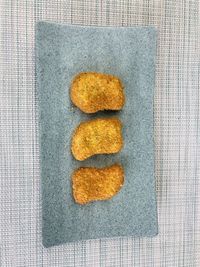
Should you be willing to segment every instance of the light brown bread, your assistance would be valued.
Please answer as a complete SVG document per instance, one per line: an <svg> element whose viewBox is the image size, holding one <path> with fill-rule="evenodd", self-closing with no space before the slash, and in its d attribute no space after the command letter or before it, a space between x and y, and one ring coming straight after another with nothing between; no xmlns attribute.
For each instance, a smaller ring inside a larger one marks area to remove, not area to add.
<svg viewBox="0 0 200 267"><path fill-rule="evenodd" d="M79 204L86 204L89 202L100 200L106 200L111 198L118 193L123 185L124 181L124 172L122 166L118 164L115 164L109 167L101 168L86 167L75 170L72 176L72 182L73 194L75 201Z"/></svg>

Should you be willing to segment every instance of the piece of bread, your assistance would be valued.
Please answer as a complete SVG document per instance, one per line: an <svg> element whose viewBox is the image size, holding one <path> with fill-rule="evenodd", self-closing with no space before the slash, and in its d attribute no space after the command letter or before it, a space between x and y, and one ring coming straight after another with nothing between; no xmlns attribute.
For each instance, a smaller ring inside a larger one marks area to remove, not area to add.
<svg viewBox="0 0 200 267"><path fill-rule="evenodd" d="M119 78L115 76L108 74L99 73L91 72L87 72L85 73L81 73L76 76L73 81L71 87L71 91L70 93L72 102L81 110L86 113L94 113L101 110L121 110L125 102L125 98L122 84Z"/></svg>
<svg viewBox="0 0 200 267"><path fill-rule="evenodd" d="M80 169L75 170L72 176L72 181L73 195L76 203L81 204L86 204L89 202L100 200L106 200L111 198L119 192L124 183L124 172L122 166L118 164L111 165L113 166L102 168L84 167L78 168Z"/></svg>
<svg viewBox="0 0 200 267"><path fill-rule="evenodd" d="M123 145L122 128L122 122L117 118L114 117L110 118L99 118L87 121L80 123L78 127L75 130L72 139L72 145L71 147L72 153L76 159L81 161L86 159L94 155L99 154L107 154L116 153L120 151Z"/></svg>

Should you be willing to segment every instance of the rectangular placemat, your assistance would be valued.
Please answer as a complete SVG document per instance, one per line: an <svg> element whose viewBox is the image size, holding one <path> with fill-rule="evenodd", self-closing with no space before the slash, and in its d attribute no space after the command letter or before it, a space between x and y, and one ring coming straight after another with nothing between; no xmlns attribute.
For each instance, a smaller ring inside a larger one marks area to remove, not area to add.
<svg viewBox="0 0 200 267"><path fill-rule="evenodd" d="M42 188L43 236L43 243L46 247L72 241L117 236L153 236L157 234L157 218L154 173L153 115L153 99L155 64L156 48L156 30L152 27L139 27L129 28L83 27L62 25L45 22L38 22L36 36L37 68L37 84L39 96L40 118L40 153ZM84 114L71 103L69 95L70 84L76 73L90 71L109 73L120 77L124 85L126 100L126 104L121 112L101 112L92 115ZM101 155L95 156L83 162L76 161L71 154L71 135L80 122L98 117L118 116L123 124L124 147L119 154L111 155ZM73 199L71 185L71 173L80 166L94 166L101 167L110 165L116 162L121 163L125 171L125 184L119 193L109 201L94 202L84 206L76 204Z"/></svg>

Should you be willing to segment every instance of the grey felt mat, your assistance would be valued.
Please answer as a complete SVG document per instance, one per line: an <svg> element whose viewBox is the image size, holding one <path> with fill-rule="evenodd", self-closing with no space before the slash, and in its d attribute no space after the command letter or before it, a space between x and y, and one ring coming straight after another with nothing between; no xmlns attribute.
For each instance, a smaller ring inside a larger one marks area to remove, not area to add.
<svg viewBox="0 0 200 267"><path fill-rule="evenodd" d="M41 162L43 229L43 244L47 247L77 240L116 236L153 236L157 234L157 218L154 173L153 117L153 99L156 45L156 33L154 28L150 27L122 28L107 28L81 27L62 25L44 22L38 22L36 32L36 50L37 84L39 94L40 116L40 158ZM102 112L92 115L83 114L80 110L72 105L69 96L69 89L71 81L74 75L83 71L93 71L109 73L119 76L125 85L126 104L123 110L119 112ZM73 131L80 121L102 116L119 116L123 124L124 147L120 154L112 155L101 155L93 157L83 162L76 161L72 156L70 150L71 136ZM74 202L71 189L71 174L74 169L81 166L106 166L118 161L125 168L125 184L121 191L111 200L91 203L85 206L80 206Z"/></svg>

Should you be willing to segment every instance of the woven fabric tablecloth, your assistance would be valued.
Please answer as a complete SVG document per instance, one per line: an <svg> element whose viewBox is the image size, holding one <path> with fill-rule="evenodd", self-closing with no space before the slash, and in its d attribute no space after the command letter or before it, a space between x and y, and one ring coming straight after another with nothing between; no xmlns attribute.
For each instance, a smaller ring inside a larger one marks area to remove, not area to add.
<svg viewBox="0 0 200 267"><path fill-rule="evenodd" d="M72 1L60 0L49 1L0 0L0 47L0 72L1 76L0 99L0 172L1 176L0 183L0 227L1 231L0 250L0 266L4 267L53 266L84 266L88 267L103 266L140 266L144 267L157 266L177 267L200 266L200 187L199 183L200 175L200 91L199 87L200 73L200 5L198 0L138 0L134 1L126 0L111 0L107 1L89 0L84 1L76 0ZM37 21L42 19L51 21L82 25L120 26L151 25L156 26L159 32L157 54L156 80L154 111L157 193L159 224L159 235L154 238L121 238L94 240L68 244L48 249L43 248L41 240L41 205L39 159L37 97L35 89L35 25Z"/></svg>

